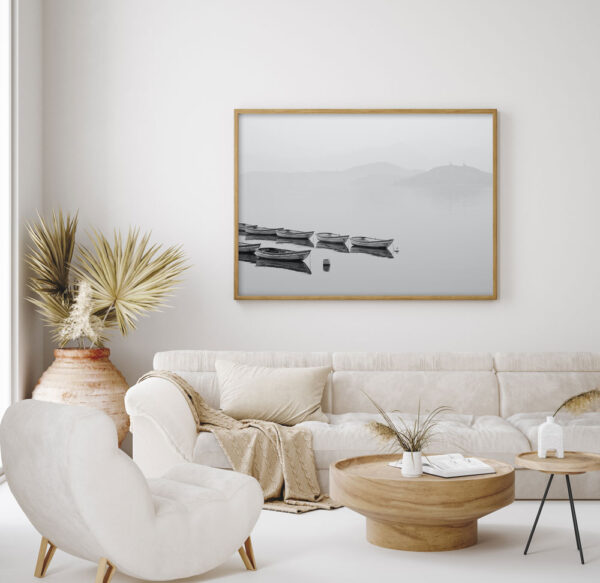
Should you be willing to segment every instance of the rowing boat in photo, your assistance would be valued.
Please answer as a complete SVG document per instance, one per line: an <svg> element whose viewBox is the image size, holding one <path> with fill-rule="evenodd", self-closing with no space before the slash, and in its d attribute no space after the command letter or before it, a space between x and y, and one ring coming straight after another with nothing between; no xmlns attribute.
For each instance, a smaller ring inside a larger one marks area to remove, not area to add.
<svg viewBox="0 0 600 583"><path fill-rule="evenodd" d="M280 240L276 235L260 234L257 235L251 234L246 233L245 238L244 236L245 241L280 241Z"/></svg>
<svg viewBox="0 0 600 583"><path fill-rule="evenodd" d="M281 228L260 227L255 225L247 225L244 231L248 234L255 235L271 235L276 236L278 230L281 230Z"/></svg>
<svg viewBox="0 0 600 583"><path fill-rule="evenodd" d="M356 236L350 238L352 245L357 246L372 248L387 248L393 243L394 239L379 239L371 237Z"/></svg>
<svg viewBox="0 0 600 583"><path fill-rule="evenodd" d="M310 239L313 235L315 231L303 231L287 229L278 229L276 232L277 236L282 238L297 239L301 240L306 239Z"/></svg>
<svg viewBox="0 0 600 583"><path fill-rule="evenodd" d="M239 223L238 226L238 232L241 233L246 233L246 229L249 227L255 227L258 225L251 225L244 223Z"/></svg>
<svg viewBox="0 0 600 583"><path fill-rule="evenodd" d="M267 259L281 261L302 261L307 258L311 251L309 250L294 250L268 247L258 249L255 253L261 259Z"/></svg>
<svg viewBox="0 0 600 583"><path fill-rule="evenodd" d="M330 243L345 243L348 239L350 235L343 235L334 233L326 232L318 232L316 235L318 241Z"/></svg>
<svg viewBox="0 0 600 583"><path fill-rule="evenodd" d="M253 253L258 249L259 249L261 244L259 243L250 243L242 241L238 241L238 252L241 253Z"/></svg>

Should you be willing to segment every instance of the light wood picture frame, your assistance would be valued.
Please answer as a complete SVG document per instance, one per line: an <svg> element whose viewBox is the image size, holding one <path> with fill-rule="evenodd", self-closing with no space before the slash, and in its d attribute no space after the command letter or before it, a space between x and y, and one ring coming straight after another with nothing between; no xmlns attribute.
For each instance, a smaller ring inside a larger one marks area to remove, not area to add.
<svg viewBox="0 0 600 583"><path fill-rule="evenodd" d="M498 296L498 212L497 109L235 109L234 114L234 300L495 300Z"/></svg>

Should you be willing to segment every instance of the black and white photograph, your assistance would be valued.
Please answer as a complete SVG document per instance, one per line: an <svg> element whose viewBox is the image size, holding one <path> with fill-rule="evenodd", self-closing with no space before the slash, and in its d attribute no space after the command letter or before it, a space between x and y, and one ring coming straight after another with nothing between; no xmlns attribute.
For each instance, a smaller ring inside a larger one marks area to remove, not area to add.
<svg viewBox="0 0 600 583"><path fill-rule="evenodd" d="M237 110L236 273L236 294L237 298L352 299L493 299L496 293L495 266L495 110L413 111L409 110L312 112Z"/></svg>

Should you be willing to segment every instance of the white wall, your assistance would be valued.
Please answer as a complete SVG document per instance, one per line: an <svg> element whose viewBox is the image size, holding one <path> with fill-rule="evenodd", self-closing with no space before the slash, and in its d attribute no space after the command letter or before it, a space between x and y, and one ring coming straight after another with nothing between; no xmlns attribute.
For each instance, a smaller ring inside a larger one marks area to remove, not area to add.
<svg viewBox="0 0 600 583"><path fill-rule="evenodd" d="M598 172L600 121L600 34L600 3L594 0L486 0L377 0L249 1L151 0L45 0L44 22L44 209L80 210L81 223L107 230L132 224L152 230L156 241L183 244L193 265L169 310L143 321L132 337L112 341L114 360L131 382L150 365L154 351L173 348L340 350L600 350L600 329L598 252L600 248ZM237 302L233 300L233 114L235 107L494 107L499 109L499 300L494 302Z"/></svg>
<svg viewBox="0 0 600 583"><path fill-rule="evenodd" d="M12 210L12 279L11 283L13 300L12 327L11 333L13 398L17 399L29 396L43 369L43 339L40 321L35 314L32 305L25 299L29 294L26 284L27 270L24 260L24 254L29 242L24 224L36 218L37 210L42 208L43 183L42 178L42 133L43 129L42 108L43 89L42 50L43 19L42 0L13 0L12 6L13 12L13 107Z"/></svg>
<svg viewBox="0 0 600 583"><path fill-rule="evenodd" d="M10 377L11 368L10 329L11 308L10 303L10 279L9 275L11 270L10 238L11 176L11 58L11 4L9 0L0 0L0 137L0 202L0 356L0 418L10 404L12 395Z"/></svg>

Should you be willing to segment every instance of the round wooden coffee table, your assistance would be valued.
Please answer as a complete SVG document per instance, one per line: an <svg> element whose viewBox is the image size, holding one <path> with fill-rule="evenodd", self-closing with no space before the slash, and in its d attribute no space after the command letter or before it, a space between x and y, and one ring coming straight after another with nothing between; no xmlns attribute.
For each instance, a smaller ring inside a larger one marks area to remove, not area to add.
<svg viewBox="0 0 600 583"><path fill-rule="evenodd" d="M549 478L532 528L524 552L525 556L529 548L553 479L556 474L565 475L576 542L580 557L581 564L584 564L584 558L583 551L576 514L570 479L569 475L575 475L593 471L600 471L600 454L596 453L565 451L563 458L551 457L542 458L538 457L537 452L525 452L516 456L515 463L516 467L534 470L549 474Z"/></svg>
<svg viewBox="0 0 600 583"><path fill-rule="evenodd" d="M367 540L376 545L388 548L413 551L440 551L460 549L477 543L477 519L514 502L514 468L508 464L489 459L479 458L495 468L497 473L455 478L442 478L426 475L416 478L403 478L400 468L388 466L389 462L398 460L402 454L364 456L342 460L330 465L330 496L336 501L367 517Z"/></svg>

